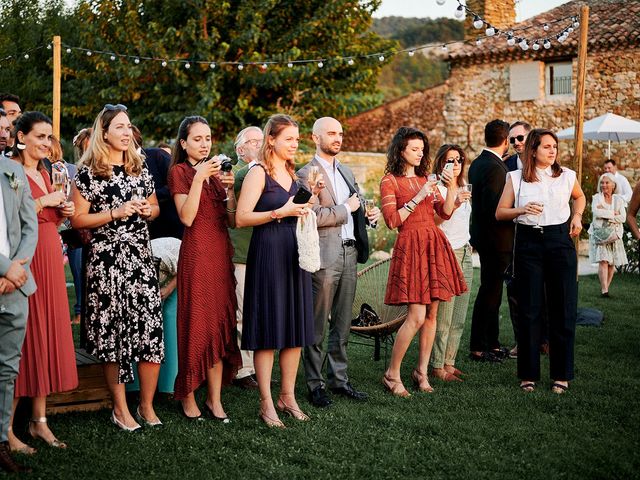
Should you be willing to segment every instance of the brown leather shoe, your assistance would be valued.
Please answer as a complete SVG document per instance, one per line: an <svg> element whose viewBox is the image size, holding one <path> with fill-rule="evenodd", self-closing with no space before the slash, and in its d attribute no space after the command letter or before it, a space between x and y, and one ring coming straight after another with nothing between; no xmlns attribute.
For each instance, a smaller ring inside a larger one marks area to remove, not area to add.
<svg viewBox="0 0 640 480"><path fill-rule="evenodd" d="M28 473L33 472L31 468L16 463L11 453L8 441L0 442L0 468L5 471L9 473Z"/></svg>
<svg viewBox="0 0 640 480"><path fill-rule="evenodd" d="M251 374L247 376L239 379L235 379L232 381L233 385L243 389L250 390L256 390L259 388L257 382Z"/></svg>

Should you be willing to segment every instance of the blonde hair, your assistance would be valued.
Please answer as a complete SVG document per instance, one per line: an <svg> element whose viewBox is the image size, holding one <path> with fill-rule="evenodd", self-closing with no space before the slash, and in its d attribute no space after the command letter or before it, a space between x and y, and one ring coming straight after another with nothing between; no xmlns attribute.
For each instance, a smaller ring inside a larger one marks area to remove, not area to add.
<svg viewBox="0 0 640 480"><path fill-rule="evenodd" d="M275 114L270 117L265 126L263 131L264 141L261 149L259 153L260 162L264 167L268 175L273 177L274 169L273 159L274 151L268 140L270 137L275 139L286 127L291 126L299 128L299 125L290 116L282 114ZM295 163L293 159L286 160L285 166L289 174L294 180L297 178L295 172Z"/></svg>
<svg viewBox="0 0 640 480"><path fill-rule="evenodd" d="M51 140L50 155L49 159L51 163L55 163L63 160L63 151L61 143L55 135L52 135Z"/></svg>
<svg viewBox="0 0 640 480"><path fill-rule="evenodd" d="M128 112L122 109L108 110L103 109L98 115L93 125L93 133L91 136L89 146L82 156L81 163L89 167L93 175L104 178L110 178L113 168L109 161L110 146L106 143L104 136L108 130L111 123L116 116L120 113L125 113L128 117ZM137 147L132 135L131 140L123 156L125 172L129 175L138 176L142 173L143 157L136 152Z"/></svg>

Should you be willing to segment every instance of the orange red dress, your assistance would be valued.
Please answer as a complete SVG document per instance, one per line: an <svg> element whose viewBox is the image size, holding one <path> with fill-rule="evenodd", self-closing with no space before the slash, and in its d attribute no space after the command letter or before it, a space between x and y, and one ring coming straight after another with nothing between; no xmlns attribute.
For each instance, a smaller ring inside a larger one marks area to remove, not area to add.
<svg viewBox="0 0 640 480"><path fill-rule="evenodd" d="M388 174L383 177L380 185L382 201L382 212L385 222L390 229L398 228L398 235L394 245L385 297L385 303L389 305L400 305L409 303L428 304L435 300L446 301L467 291L467 287L464 276L449 242L444 234L436 225L434 219L434 211L443 219L450 218L443 211L443 200L433 203L431 195L421 202L403 223L398 210L415 196L427 181L425 177L407 177Z"/></svg>
<svg viewBox="0 0 640 480"><path fill-rule="evenodd" d="M75 353L71 328L69 307L63 261L62 244L56 227L62 218L57 208L46 207L38 215L38 243L30 266L33 277L37 285L37 291L28 298L29 311L27 321L26 334L19 366L19 372L15 382L15 397L44 397L51 393L66 391L76 388L78 384ZM44 193L35 181L27 176L34 200L51 192L51 186L46 174L42 174L48 191Z"/></svg>

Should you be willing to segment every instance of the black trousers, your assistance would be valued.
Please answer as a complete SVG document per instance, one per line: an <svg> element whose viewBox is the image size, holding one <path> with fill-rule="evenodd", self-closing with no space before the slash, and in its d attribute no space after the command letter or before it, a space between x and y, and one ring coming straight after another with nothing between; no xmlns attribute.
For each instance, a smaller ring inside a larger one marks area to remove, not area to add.
<svg viewBox="0 0 640 480"><path fill-rule="evenodd" d="M490 248L483 247L478 249L481 265L481 272L480 285L474 305L471 328L470 341L470 351L488 351L500 347L499 338L499 311L502 300L504 277L504 271L511 262L512 252L498 252ZM515 292L510 286L507 290L510 311L515 336L515 318L517 311Z"/></svg>
<svg viewBox="0 0 640 480"><path fill-rule="evenodd" d="M546 307L548 314L550 375L553 380L572 380L574 376L574 345L577 310L577 258L574 244L569 235L569 228L566 224L545 227L541 230L519 224L516 239L515 262L515 285L518 302L518 377L523 380L540 380L540 353L539 348L543 334L543 325L546 289Z"/></svg>

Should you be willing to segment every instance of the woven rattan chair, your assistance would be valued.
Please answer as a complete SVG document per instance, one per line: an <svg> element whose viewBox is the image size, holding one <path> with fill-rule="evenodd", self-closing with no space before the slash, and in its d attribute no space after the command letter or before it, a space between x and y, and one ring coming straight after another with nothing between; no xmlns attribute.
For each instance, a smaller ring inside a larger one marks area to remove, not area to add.
<svg viewBox="0 0 640 480"><path fill-rule="evenodd" d="M365 268L358 273L358 280L353 309L353 316L354 320L359 314L362 303L367 303L372 307L381 319L381 324L365 327L351 326L351 332L356 335L373 341L374 353L374 360L380 360L381 346L384 345L385 351L385 365L388 347L393 344L393 335L398 330L405 320L407 315L407 306L389 306L384 304L384 299L387 283L390 264L390 259L386 259L377 262ZM352 342L370 345L370 343Z"/></svg>

